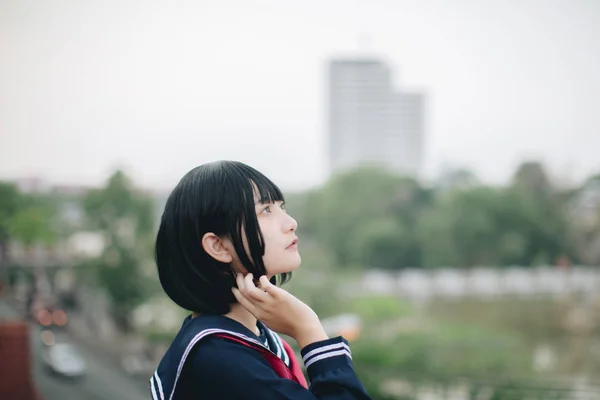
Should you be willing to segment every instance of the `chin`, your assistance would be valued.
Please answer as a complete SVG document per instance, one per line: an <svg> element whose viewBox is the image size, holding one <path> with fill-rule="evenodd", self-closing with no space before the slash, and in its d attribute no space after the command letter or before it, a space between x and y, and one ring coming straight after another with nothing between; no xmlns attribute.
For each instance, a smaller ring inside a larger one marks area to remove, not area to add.
<svg viewBox="0 0 600 400"><path fill-rule="evenodd" d="M298 269L300 267L301 263L301 256L298 254L296 254L296 258L292 263L291 261L289 270L285 272L291 272Z"/></svg>
<svg viewBox="0 0 600 400"><path fill-rule="evenodd" d="M286 272L291 272L296 270L300 267L301 263L301 261L300 257L298 257L298 261L293 264Z"/></svg>
<svg viewBox="0 0 600 400"><path fill-rule="evenodd" d="M285 263L279 262L276 268L270 268L267 266L268 275L271 276L288 272L292 272L296 270L300 267L301 263L301 258L298 253L295 257L288 259Z"/></svg>

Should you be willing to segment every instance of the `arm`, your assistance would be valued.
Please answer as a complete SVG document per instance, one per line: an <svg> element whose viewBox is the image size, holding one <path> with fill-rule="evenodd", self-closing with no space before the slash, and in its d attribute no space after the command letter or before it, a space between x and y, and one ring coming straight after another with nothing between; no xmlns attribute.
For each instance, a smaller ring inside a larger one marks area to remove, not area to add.
<svg viewBox="0 0 600 400"><path fill-rule="evenodd" d="M328 338L316 313L307 305L286 291L270 283L266 276L260 276L260 289L254 285L252 274L247 274L245 278L239 273L236 280L238 288L232 289L237 300L244 308L274 331L287 335L295 339L301 348L303 359L311 381L310 391L313 397L305 397L309 399L319 398L328 399L320 396L331 394L343 397L331 397L331 399L365 399L369 398L356 376L351 362L350 350L346 341L341 338L332 339ZM293 399L296 397L283 397Z"/></svg>
<svg viewBox="0 0 600 400"><path fill-rule="evenodd" d="M354 372L347 343L343 338L339 337L314 343L302 349L302 356L312 385L308 390L293 381L279 377L261 354L252 349L221 338L210 338L198 346L191 361L193 380L197 386L193 392L212 398L276 400L277 399L300 400L370 400Z"/></svg>

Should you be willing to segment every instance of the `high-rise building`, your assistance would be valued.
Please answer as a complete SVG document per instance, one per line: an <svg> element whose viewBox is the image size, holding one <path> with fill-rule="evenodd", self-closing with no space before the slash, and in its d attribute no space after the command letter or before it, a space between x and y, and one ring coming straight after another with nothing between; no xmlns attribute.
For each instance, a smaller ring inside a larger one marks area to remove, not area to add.
<svg viewBox="0 0 600 400"><path fill-rule="evenodd" d="M385 162L396 171L418 177L420 174L423 161L424 145L424 131L425 97L423 93L413 92L397 92L392 94L389 105L389 110L387 128L385 142Z"/></svg>
<svg viewBox="0 0 600 400"><path fill-rule="evenodd" d="M392 84L390 68L382 61L375 59L345 59L331 61L329 68L329 161L330 173L351 168L364 163L380 164L402 174L418 176L422 162L424 122L424 95L416 92L408 93L395 91Z"/></svg>

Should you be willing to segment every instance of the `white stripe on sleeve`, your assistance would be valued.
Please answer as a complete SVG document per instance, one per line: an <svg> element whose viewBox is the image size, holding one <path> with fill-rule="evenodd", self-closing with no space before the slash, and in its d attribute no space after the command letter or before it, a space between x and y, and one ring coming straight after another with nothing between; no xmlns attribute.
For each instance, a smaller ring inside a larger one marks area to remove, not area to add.
<svg viewBox="0 0 600 400"><path fill-rule="evenodd" d="M306 369L307 368L314 363L320 360L337 356L345 355L351 358L351 356L349 352L344 349L342 350L334 351L325 353L314 357L307 362L305 363Z"/></svg>

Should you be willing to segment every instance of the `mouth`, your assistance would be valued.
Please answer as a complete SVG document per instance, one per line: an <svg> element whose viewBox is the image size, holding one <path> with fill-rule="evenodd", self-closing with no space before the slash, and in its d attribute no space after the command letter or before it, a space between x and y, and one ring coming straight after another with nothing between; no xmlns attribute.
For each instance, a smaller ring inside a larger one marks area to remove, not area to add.
<svg viewBox="0 0 600 400"><path fill-rule="evenodd" d="M291 244L286 247L286 249L292 249L297 247L298 239L299 238L297 238L293 240Z"/></svg>

